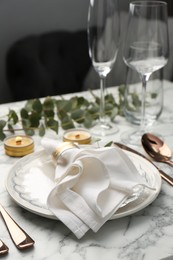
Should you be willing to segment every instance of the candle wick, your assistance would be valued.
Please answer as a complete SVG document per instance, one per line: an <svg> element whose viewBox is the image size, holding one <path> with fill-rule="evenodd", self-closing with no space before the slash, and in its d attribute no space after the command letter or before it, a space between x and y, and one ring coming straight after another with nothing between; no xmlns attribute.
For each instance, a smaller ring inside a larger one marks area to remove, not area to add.
<svg viewBox="0 0 173 260"><path fill-rule="evenodd" d="M20 137L16 137L15 142L16 140L16 145L21 145L22 141L22 138Z"/></svg>

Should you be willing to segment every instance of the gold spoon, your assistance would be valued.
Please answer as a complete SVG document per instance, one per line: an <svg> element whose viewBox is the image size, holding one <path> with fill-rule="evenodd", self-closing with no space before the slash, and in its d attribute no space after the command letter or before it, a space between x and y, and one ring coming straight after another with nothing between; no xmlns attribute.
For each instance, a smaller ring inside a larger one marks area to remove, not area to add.
<svg viewBox="0 0 173 260"><path fill-rule="evenodd" d="M162 178L163 179L171 185L173 186L173 178L167 174L162 170L158 168L154 163L153 165L153 162L145 156L137 151L133 149L132 148L120 143L114 142L114 146L115 145L124 150L129 151L142 157L150 162L159 172Z"/></svg>
<svg viewBox="0 0 173 260"><path fill-rule="evenodd" d="M141 140L143 147L147 154L148 154L156 161L166 163L172 166L173 166L173 161L170 160L172 155L171 149L167 146L168 145L161 140L161 139L154 135L150 133L146 133L142 136Z"/></svg>

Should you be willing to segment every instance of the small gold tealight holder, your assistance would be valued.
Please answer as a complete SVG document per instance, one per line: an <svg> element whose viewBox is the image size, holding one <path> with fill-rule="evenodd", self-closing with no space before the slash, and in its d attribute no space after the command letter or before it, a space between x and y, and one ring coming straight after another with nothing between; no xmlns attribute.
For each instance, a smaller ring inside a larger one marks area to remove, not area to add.
<svg viewBox="0 0 173 260"><path fill-rule="evenodd" d="M25 135L13 135L15 136L10 136L6 138L5 137L4 143L5 153L10 156L15 157L21 157L28 154L32 153L34 150L34 143L33 139L29 136Z"/></svg>
<svg viewBox="0 0 173 260"><path fill-rule="evenodd" d="M63 136L63 141L66 142L75 142L79 144L87 144L91 143L91 136L90 132L82 128L80 130L80 128L78 129L70 129L65 132Z"/></svg>

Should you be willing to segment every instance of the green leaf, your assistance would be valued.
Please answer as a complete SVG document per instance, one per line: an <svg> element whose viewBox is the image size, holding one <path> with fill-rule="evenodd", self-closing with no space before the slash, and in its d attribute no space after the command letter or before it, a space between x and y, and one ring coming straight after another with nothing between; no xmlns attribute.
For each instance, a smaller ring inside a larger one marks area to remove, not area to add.
<svg viewBox="0 0 173 260"><path fill-rule="evenodd" d="M151 93L151 98L153 99L157 98L157 93L153 93L155 92Z"/></svg>
<svg viewBox="0 0 173 260"><path fill-rule="evenodd" d="M29 112L30 111L32 111L33 104L34 100L32 99L30 100L28 100L25 105L25 109Z"/></svg>
<svg viewBox="0 0 173 260"><path fill-rule="evenodd" d="M116 107L114 107L111 112L110 117L111 120L113 121L118 114L118 108Z"/></svg>
<svg viewBox="0 0 173 260"><path fill-rule="evenodd" d="M23 107L20 111L20 115L22 119L28 119L29 118L28 111L24 108Z"/></svg>
<svg viewBox="0 0 173 260"><path fill-rule="evenodd" d="M4 120L0 120L0 130L4 130L3 129L6 125L6 121Z"/></svg>
<svg viewBox="0 0 173 260"><path fill-rule="evenodd" d="M54 110L54 100L50 97L48 97L44 100L43 105L43 110L48 110L51 111L49 110Z"/></svg>
<svg viewBox="0 0 173 260"><path fill-rule="evenodd" d="M16 124L18 121L18 117L17 113L13 110L10 110L8 116L8 121L12 123L12 124Z"/></svg>
<svg viewBox="0 0 173 260"><path fill-rule="evenodd" d="M79 102L77 101L79 101L77 96L70 98L69 103L69 105L72 107L69 107L69 110L73 110L78 108L79 106ZM67 110L67 105L66 108Z"/></svg>
<svg viewBox="0 0 173 260"><path fill-rule="evenodd" d="M104 146L105 147L110 147L112 145L113 141L111 141Z"/></svg>
<svg viewBox="0 0 173 260"><path fill-rule="evenodd" d="M125 95L126 86L125 85L121 85L118 87L119 95L124 97Z"/></svg>
<svg viewBox="0 0 173 260"><path fill-rule="evenodd" d="M53 119L49 119L47 122L47 127L48 127L54 131L58 134L58 130L59 126L58 121L57 121Z"/></svg>
<svg viewBox="0 0 173 260"><path fill-rule="evenodd" d="M0 120L0 140L3 141L6 136L3 131L3 130L6 125L6 121L4 120Z"/></svg>
<svg viewBox="0 0 173 260"><path fill-rule="evenodd" d="M88 113L86 113L84 123L84 127L89 128L91 128L93 124L93 120L92 116Z"/></svg>
<svg viewBox="0 0 173 260"><path fill-rule="evenodd" d="M35 133L36 132L32 129L24 129L24 130L26 134L26 135L33 136Z"/></svg>
<svg viewBox="0 0 173 260"><path fill-rule="evenodd" d="M31 126L30 120L28 119L22 119L22 122L21 120L23 128L30 128Z"/></svg>
<svg viewBox="0 0 173 260"><path fill-rule="evenodd" d="M115 100L112 94L107 94L105 97L105 102L108 103L115 104Z"/></svg>
<svg viewBox="0 0 173 260"><path fill-rule="evenodd" d="M67 114L66 117L62 118L61 123L61 127L65 130L72 128L75 128L75 126L73 122L69 116Z"/></svg>
<svg viewBox="0 0 173 260"><path fill-rule="evenodd" d="M50 118L54 118L55 112L52 110L44 110L44 113L45 117Z"/></svg>
<svg viewBox="0 0 173 260"><path fill-rule="evenodd" d="M88 100L83 97L79 97L77 98L78 106L79 107L88 107L89 105L90 104Z"/></svg>
<svg viewBox="0 0 173 260"><path fill-rule="evenodd" d="M4 140L6 136L3 132L4 131L0 130L0 140L3 141Z"/></svg>
<svg viewBox="0 0 173 260"><path fill-rule="evenodd" d="M39 114L35 112L31 113L33 114L30 114L29 118L30 124L32 127L38 127L40 123L40 119L41 119Z"/></svg>
<svg viewBox="0 0 173 260"><path fill-rule="evenodd" d="M10 132L14 134L15 132L13 127L9 122L8 124L8 128Z"/></svg>
<svg viewBox="0 0 173 260"><path fill-rule="evenodd" d="M75 111L72 111L71 116L72 119L79 123L83 123L85 118L85 111L84 111L80 109L76 109Z"/></svg>
<svg viewBox="0 0 173 260"><path fill-rule="evenodd" d="M141 102L138 95L136 94L138 93L134 93L130 94L132 95L132 104L133 104L135 108L141 107Z"/></svg>
<svg viewBox="0 0 173 260"><path fill-rule="evenodd" d="M35 99L33 102L32 109L36 112L40 114L42 111L42 105L39 99Z"/></svg>
<svg viewBox="0 0 173 260"><path fill-rule="evenodd" d="M41 136L41 137L45 135L46 129L45 131L45 127L42 122L39 127L39 136Z"/></svg>
<svg viewBox="0 0 173 260"><path fill-rule="evenodd" d="M67 112L72 110L73 106L73 100L75 99L72 99L68 100L57 100L56 105L57 103L57 109L58 111L62 111Z"/></svg>
<svg viewBox="0 0 173 260"><path fill-rule="evenodd" d="M92 104L92 106L88 109L88 113L91 115L93 120L95 120L99 118L99 113L100 107L98 105L94 104Z"/></svg>

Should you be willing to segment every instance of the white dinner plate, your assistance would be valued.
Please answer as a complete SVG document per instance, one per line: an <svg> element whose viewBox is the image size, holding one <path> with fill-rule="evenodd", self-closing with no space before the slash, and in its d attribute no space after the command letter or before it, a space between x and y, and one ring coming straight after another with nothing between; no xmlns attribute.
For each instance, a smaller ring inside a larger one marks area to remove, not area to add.
<svg viewBox="0 0 173 260"><path fill-rule="evenodd" d="M8 192L13 199L17 203L24 208L36 214L49 218L57 218L48 210L46 203L47 197L54 185L54 176L55 166L44 150L28 155L20 159L15 164L11 169L6 180L6 187ZM160 191L161 187L161 178L159 173L157 169L150 162L143 158L137 155L130 152L126 152L126 153L135 165L140 175L142 175L146 180L149 186L153 188L153 189L144 188L137 198L131 202L126 205L122 207L113 215L111 219L114 219L130 215L144 208L154 201L158 195Z"/></svg>

